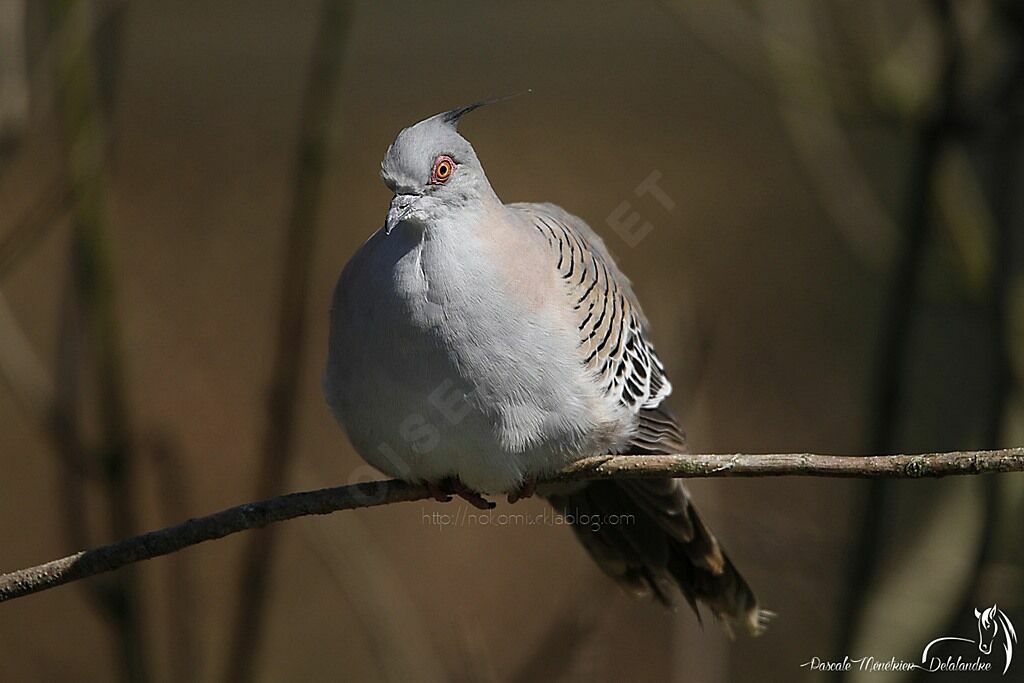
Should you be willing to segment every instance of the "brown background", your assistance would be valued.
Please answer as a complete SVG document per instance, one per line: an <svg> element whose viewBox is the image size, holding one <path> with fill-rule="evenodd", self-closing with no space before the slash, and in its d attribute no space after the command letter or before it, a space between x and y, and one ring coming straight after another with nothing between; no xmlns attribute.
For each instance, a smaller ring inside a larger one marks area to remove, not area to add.
<svg viewBox="0 0 1024 683"><path fill-rule="evenodd" d="M295 461L286 488L296 490L349 482L360 463L318 393L331 288L346 258L381 222L390 196L376 175L380 158L397 130L436 112L485 97L532 88L533 94L475 113L461 125L505 201L553 201L586 218L604 237L638 290L676 389L670 405L684 418L695 452L865 452L869 447L872 374L915 138L899 102L879 105L888 115L869 115L872 92L841 93L837 81L870 82L902 67L911 85L928 81L935 23L925 5L834 4L814 12L821 86L793 103L774 76L766 43L808 52L785 20L801 3L751 21L770 24L768 38L709 9L653 3L356 3L349 26L312 274L308 360L302 373ZM290 522L283 528L257 670L260 681L447 677L467 681L556 676L571 680L798 680L809 657L835 655L842 623L845 577L866 484L852 480L760 479L692 483L705 515L765 603L781 615L762 639L727 641L713 623L699 631L692 614L631 601L600 574L564 527L436 527L422 521L440 505L415 503ZM135 2L124 10L111 130L109 219L132 417L141 441L167 436L175 446L188 495L168 512L157 495L166 485L144 447L136 455L141 526L151 529L252 498L274 333L300 99L318 10L316 2ZM990 372L985 325L964 275L962 240L939 220L917 314L899 447L913 450L984 447L974 404L986 402ZM236 536L143 565L146 624L157 680L173 678L172 615L185 608L198 645L188 653L201 680L217 680L224 666L244 536ZM120 674L110 629L77 585L0 605L0 680L111 680ZM59 464L35 421L0 384L0 570L27 566L73 551L62 531ZM32 72L32 113L18 150L0 171L0 235L17 222L62 168L60 139L47 64L39 57ZM52 366L68 246L66 216L0 282L13 314L46 367ZM810 169L787 125L810 135L820 94L857 105L836 114L860 176L892 222L873 232L869 208L847 195L844 160ZM940 528L923 564L907 565L924 578L954 555L973 555L981 521ZM625 199L655 229L633 248L611 229L606 217ZM881 616L908 630L916 612L934 606L935 593L908 590ZM1002 563L1000 605L1021 621L1020 563ZM670 212L632 190L654 170L676 207ZM821 190L823 181L839 185L845 219L865 232L845 233ZM195 572L194 595L185 603L168 588L178 571ZM924 503L885 520L893 528L919 525ZM911 482L893 488L929 500L932 484ZM94 490L91 522L101 543L103 506ZM915 656L918 645L901 652L870 645L878 656ZM1005 445L1021 412L1009 408ZM972 483L953 486L971 500ZM982 253L993 253L983 230Z"/></svg>

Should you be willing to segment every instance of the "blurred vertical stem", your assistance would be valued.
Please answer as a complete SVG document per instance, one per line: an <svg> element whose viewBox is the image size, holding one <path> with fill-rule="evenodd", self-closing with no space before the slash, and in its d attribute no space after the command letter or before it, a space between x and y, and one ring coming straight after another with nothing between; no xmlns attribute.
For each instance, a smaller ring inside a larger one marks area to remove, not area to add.
<svg viewBox="0 0 1024 683"><path fill-rule="evenodd" d="M1014 387L1010 333L1010 289L1015 272L1016 243L1014 237L1022 232L1016 225L1018 218L1021 143L1024 138L1024 12L1017 3L1006 2L1000 9L999 17L1014 41L1004 77L996 93L992 171L993 192L990 200L996 227L992 246L993 262L988 309L990 332L991 378L990 397L985 417L982 447L996 449L1003 442L1008 406ZM949 627L949 633L965 622L970 627L971 610L986 593L985 574L990 563L998 560L997 536L1004 523L1001 513L1004 508L999 479L987 475L984 479L985 519L981 541L977 551L973 575L964 587L960 606Z"/></svg>
<svg viewBox="0 0 1024 683"><path fill-rule="evenodd" d="M996 449L1002 440L1008 399L1012 390L1013 375L1009 333L1009 291L1014 272L1015 243L1014 236L1022 231L1015 228L1020 172L1021 141L1024 137L1024 10L1015 3L1006 2L1002 10L1002 18L1014 40L1012 63L1008 65L1005 81L996 103L996 109L1000 116L995 144L993 213L997 223L997 233L992 251L994 258L990 311L992 331L993 387L984 447Z"/></svg>
<svg viewBox="0 0 1024 683"><path fill-rule="evenodd" d="M324 0L312 49L300 115L292 199L284 255L275 357L269 389L266 428L262 444L262 463L256 496L262 499L282 492L291 458L299 380L305 356L307 298L317 216L319 211L327 153L350 10L348 0ZM270 575L270 561L276 544L277 528L269 527L252 535L244 553L239 584L237 613L233 626L233 640L227 663L226 679L235 683L251 679L264 624Z"/></svg>
<svg viewBox="0 0 1024 683"><path fill-rule="evenodd" d="M95 36L93 47L97 68L97 78L96 83L101 109L108 120L112 117L116 100L116 87L119 81L120 61L125 17L130 0L94 0L98 14L94 28ZM116 130L107 130L107 143L110 147L111 136L116 134Z"/></svg>
<svg viewBox="0 0 1024 683"><path fill-rule="evenodd" d="M59 326L52 405L50 411L48 428L56 453L61 460L60 487L66 539L72 549L92 547L93 543L89 537L86 516L86 490L88 470L84 445L81 436L80 398L82 339L82 312L74 268L75 259L72 255L64 292ZM105 608L101 593L92 591L99 599L99 607ZM96 589L96 585L90 584L87 588Z"/></svg>
<svg viewBox="0 0 1024 683"><path fill-rule="evenodd" d="M26 62L25 25L26 4L24 0L4 0L0 5L0 171L4 170L5 161L12 155L20 140L29 114L29 87Z"/></svg>
<svg viewBox="0 0 1024 683"><path fill-rule="evenodd" d="M104 155L104 128L98 94L92 20L89 4L83 0L50 0L54 44L56 97L63 130L68 178L72 201L72 269L75 288L82 304L96 376L100 441L97 457L109 510L109 533L114 539L137 535L132 474L132 441L124 392L124 383L114 285L106 226ZM117 630L126 680L139 681L149 679L137 569L127 568L118 573L104 599Z"/></svg>
<svg viewBox="0 0 1024 683"><path fill-rule="evenodd" d="M203 681L202 650L196 631L196 622L199 611L196 599L197 577L194 564L186 553L176 553L168 558L169 570L167 574L166 592L170 615L168 622L169 651L168 681ZM178 441L167 435L158 435L147 440L147 448L151 453L159 486L158 499L163 517L167 525L188 517L191 509L189 498L190 487L186 478L187 467Z"/></svg>
<svg viewBox="0 0 1024 683"><path fill-rule="evenodd" d="M956 80L959 61L958 41L950 0L936 0L930 4L939 25L942 70L935 103L918 124L905 194L904 225L905 239L890 282L876 347L874 383L870 396L871 417L869 453L885 453L896 447L899 419L903 405L906 371L911 350L910 341L921 281L921 271L927 244L932 231L931 199L934 176L944 148L957 126ZM858 609L878 563L879 536L886 523L883 513L889 482L874 480L869 483L863 509L862 524L852 554L846 584L847 590L840 628L838 652L842 655L850 651L856 633Z"/></svg>

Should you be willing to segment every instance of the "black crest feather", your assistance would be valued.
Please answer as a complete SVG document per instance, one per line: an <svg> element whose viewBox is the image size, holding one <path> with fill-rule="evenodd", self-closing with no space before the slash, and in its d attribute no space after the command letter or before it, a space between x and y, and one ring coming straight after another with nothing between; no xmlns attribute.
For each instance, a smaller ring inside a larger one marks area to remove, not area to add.
<svg viewBox="0 0 1024 683"><path fill-rule="evenodd" d="M439 115L442 121L454 127L456 127L463 116L479 108L507 100L524 94L528 94L533 91L529 89L528 90L508 95L486 99L461 107L445 112Z"/></svg>

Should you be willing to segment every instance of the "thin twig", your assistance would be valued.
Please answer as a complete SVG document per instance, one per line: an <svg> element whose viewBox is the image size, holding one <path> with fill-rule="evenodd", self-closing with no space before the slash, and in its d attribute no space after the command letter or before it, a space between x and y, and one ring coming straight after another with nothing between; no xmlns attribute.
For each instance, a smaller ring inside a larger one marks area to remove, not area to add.
<svg viewBox="0 0 1024 683"><path fill-rule="evenodd" d="M26 569L0 575L0 602L34 593L242 531L304 516L427 499L431 496L425 485L390 480L371 482L284 495L234 507L216 513ZM909 455L843 456L802 453L778 454L697 454L642 456L618 455L598 456L578 461L540 484L603 479L675 477L682 478L797 476L913 479L988 473L1024 472L1024 447L992 451L968 451Z"/></svg>

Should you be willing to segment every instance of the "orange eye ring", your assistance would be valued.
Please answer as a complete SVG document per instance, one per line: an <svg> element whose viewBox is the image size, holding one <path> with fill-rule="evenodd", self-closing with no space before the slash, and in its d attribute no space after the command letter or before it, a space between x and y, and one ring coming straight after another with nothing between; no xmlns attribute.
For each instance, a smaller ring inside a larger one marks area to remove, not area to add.
<svg viewBox="0 0 1024 683"><path fill-rule="evenodd" d="M431 184L443 184L450 178L454 170L455 164L452 158L447 155L439 155L435 160L432 171L430 181Z"/></svg>

